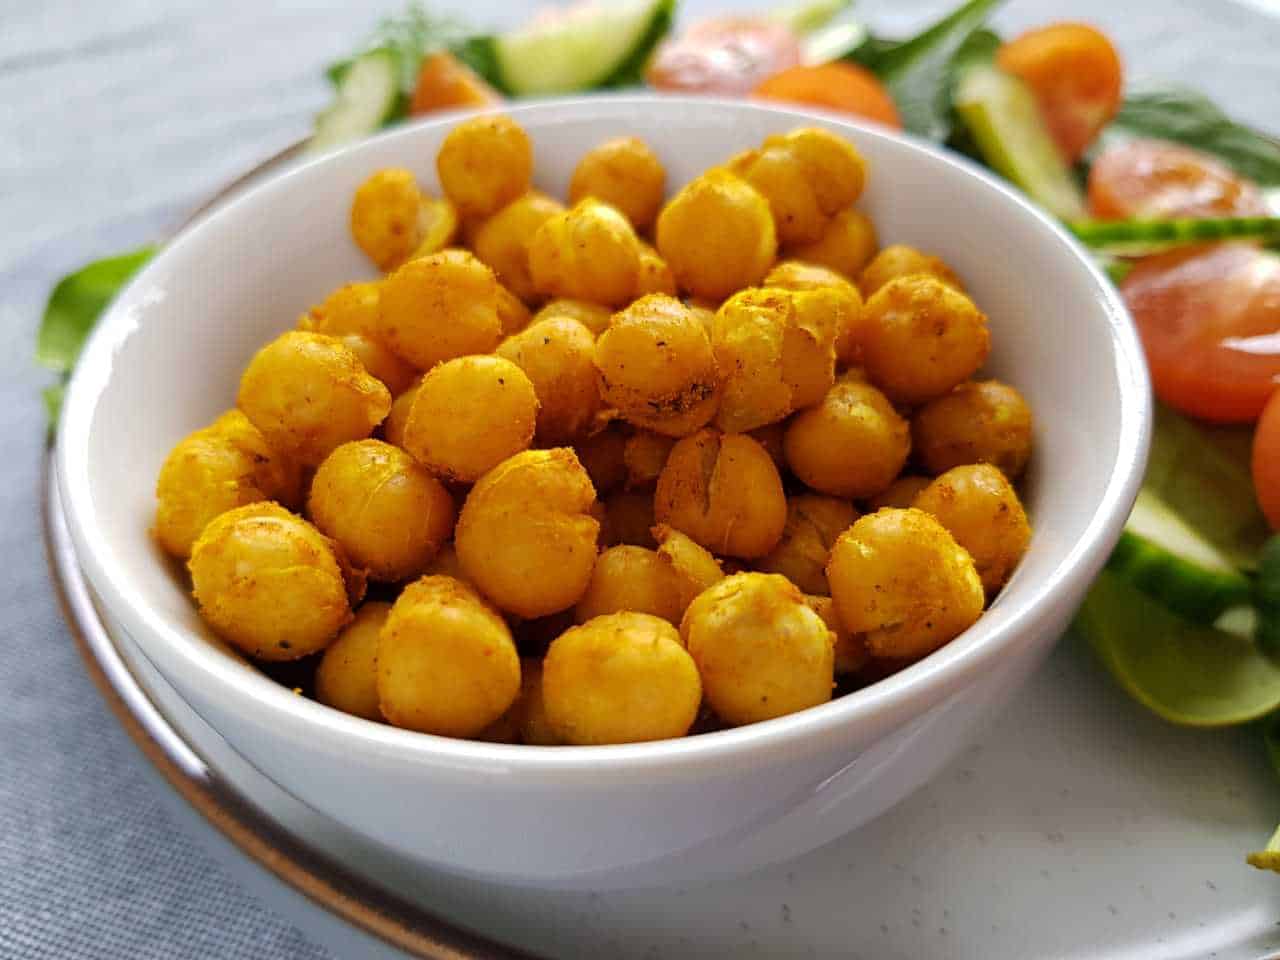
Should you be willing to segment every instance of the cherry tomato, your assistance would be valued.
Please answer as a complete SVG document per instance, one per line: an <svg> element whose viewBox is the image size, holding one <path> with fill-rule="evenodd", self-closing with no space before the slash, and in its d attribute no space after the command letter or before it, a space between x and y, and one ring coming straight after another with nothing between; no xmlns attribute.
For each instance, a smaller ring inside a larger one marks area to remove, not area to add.
<svg viewBox="0 0 1280 960"><path fill-rule="evenodd" d="M1123 77L1122 66L1117 52L1107 37L1092 27L1078 23L1058 23L1024 33L1001 47L996 60L1002 69L1019 77L1032 89L1049 130L1063 155L1070 161L1078 159L1102 128L1115 115L1121 101Z"/></svg>
<svg viewBox="0 0 1280 960"><path fill-rule="evenodd" d="M767 77L801 63L801 46L794 33L784 25L763 18L726 16L704 20L691 26L679 37L661 44L646 70L646 80L654 89L674 91L742 96L751 92Z"/></svg>
<svg viewBox="0 0 1280 960"><path fill-rule="evenodd" d="M1143 341L1157 396L1174 408L1203 419L1220 422L1247 422L1256 419L1280 382L1280 257L1245 243L1230 243L1166 253L1142 259L1120 285Z"/></svg>
<svg viewBox="0 0 1280 960"><path fill-rule="evenodd" d="M1094 162L1089 175L1088 191L1091 214L1102 219L1192 217L1267 216L1268 208L1256 184L1239 176L1213 156L1179 144L1156 140L1135 140L1108 149Z"/></svg>
<svg viewBox="0 0 1280 960"><path fill-rule="evenodd" d="M870 71L858 65L844 62L832 62L814 66L795 66L769 77L754 89L755 95L769 99L808 104L861 116L901 130L902 124L894 102L886 89Z"/></svg>
<svg viewBox="0 0 1280 960"><path fill-rule="evenodd" d="M1259 420L1253 437L1252 473L1256 496L1259 505L1273 529L1280 529L1280 392L1276 392L1267 403Z"/></svg>

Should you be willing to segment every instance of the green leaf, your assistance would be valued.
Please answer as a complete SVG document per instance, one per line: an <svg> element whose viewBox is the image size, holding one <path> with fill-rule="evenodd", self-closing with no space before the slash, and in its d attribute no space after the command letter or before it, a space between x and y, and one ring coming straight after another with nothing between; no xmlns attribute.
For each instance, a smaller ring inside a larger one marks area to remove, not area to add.
<svg viewBox="0 0 1280 960"><path fill-rule="evenodd" d="M47 303L37 340L36 360L44 366L61 373L68 373L73 367L85 340L103 310L119 290L154 253L155 247L147 246L131 252L91 263L62 278L54 288Z"/></svg>
<svg viewBox="0 0 1280 960"><path fill-rule="evenodd" d="M48 422L51 430L58 420L65 392L65 383L60 381L43 389L42 398L45 408Z"/></svg>

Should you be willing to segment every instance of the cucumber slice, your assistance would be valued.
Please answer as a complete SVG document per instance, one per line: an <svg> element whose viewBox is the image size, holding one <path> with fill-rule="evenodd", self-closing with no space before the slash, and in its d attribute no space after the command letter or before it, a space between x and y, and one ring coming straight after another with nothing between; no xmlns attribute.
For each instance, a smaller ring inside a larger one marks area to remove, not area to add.
<svg viewBox="0 0 1280 960"><path fill-rule="evenodd" d="M1183 218L1160 220L1084 221L1072 223L1068 226L1080 241L1091 248L1119 255L1136 256L1180 246L1234 239L1257 239L1265 242L1280 239L1280 217L1239 217L1235 218L1205 219Z"/></svg>
<svg viewBox="0 0 1280 960"><path fill-rule="evenodd" d="M379 49L360 55L345 68L338 82L334 102L316 118L314 132L308 146L309 152L320 152L355 141L374 133L393 117L399 101L399 60L391 51Z"/></svg>
<svg viewBox="0 0 1280 960"><path fill-rule="evenodd" d="M1196 727L1223 727L1250 722L1280 708L1280 666L1259 652L1251 641L1209 628L1187 623L1112 572L1104 572L1093 586L1077 618L1076 624L1117 680L1135 699L1169 722Z"/></svg>
<svg viewBox="0 0 1280 960"><path fill-rule="evenodd" d="M963 74L955 92L954 105L985 161L994 169L1019 186L1032 198L1056 216L1069 221L1084 219L1085 211L1080 189L1044 125L1033 95L1021 81L991 65L975 65Z"/></svg>
<svg viewBox="0 0 1280 960"><path fill-rule="evenodd" d="M1124 531L1108 563L1108 568L1177 614L1198 623L1211 624L1227 609L1249 603L1251 592L1250 581L1232 566L1223 554L1199 535L1153 493L1144 489L1139 495Z"/></svg>
<svg viewBox="0 0 1280 960"><path fill-rule="evenodd" d="M495 66L498 85L511 96L549 95L636 83L652 50L670 28L676 0L630 0L626 2L577 5L555 17L506 34L485 38Z"/></svg>
<svg viewBox="0 0 1280 960"><path fill-rule="evenodd" d="M768 18L784 25L797 34L807 34L827 25L836 16L850 9L853 5L853 0L805 0L800 2L783 5L772 10L767 14Z"/></svg>

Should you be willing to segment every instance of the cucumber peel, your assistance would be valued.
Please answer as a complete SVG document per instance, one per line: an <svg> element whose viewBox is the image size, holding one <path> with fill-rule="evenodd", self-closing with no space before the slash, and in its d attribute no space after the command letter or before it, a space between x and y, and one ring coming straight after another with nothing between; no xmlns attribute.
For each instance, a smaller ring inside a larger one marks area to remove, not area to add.
<svg viewBox="0 0 1280 960"><path fill-rule="evenodd" d="M400 60L391 50L379 49L362 54L347 64L339 77L334 102L316 117L314 132L307 146L308 152L320 152L366 137L381 128L395 114L400 98Z"/></svg>
<svg viewBox="0 0 1280 960"><path fill-rule="evenodd" d="M1280 217L1235 217L1211 219L1179 218L1162 220L1078 221L1068 224L1069 228L1082 243L1093 249L1119 255L1136 256L1186 245L1216 242L1232 239L1255 239L1265 242L1280 239Z"/></svg>

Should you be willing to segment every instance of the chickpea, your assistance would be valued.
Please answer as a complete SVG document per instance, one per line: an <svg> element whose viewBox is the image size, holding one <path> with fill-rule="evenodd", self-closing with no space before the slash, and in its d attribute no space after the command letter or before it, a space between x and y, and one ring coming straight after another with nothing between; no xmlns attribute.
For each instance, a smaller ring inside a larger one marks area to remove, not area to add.
<svg viewBox="0 0 1280 960"><path fill-rule="evenodd" d="M532 145L525 131L508 116L482 115L458 122L446 137L437 156L437 173L445 194L464 218L486 218L529 190L533 168Z"/></svg>
<svg viewBox="0 0 1280 960"><path fill-rule="evenodd" d="M883 492L900 473L910 451L910 433L908 425L878 389L847 375L837 381L820 404L799 413L790 423L784 437L784 449L788 465L797 478L813 489L833 496L851 499L870 497Z"/></svg>
<svg viewBox="0 0 1280 960"><path fill-rule="evenodd" d="M706 699L720 719L733 726L779 717L831 700L833 682L833 635L794 585L778 574L741 573L721 580L696 598L685 613L679 630L700 674Z"/></svg>
<svg viewBox="0 0 1280 960"><path fill-rule="evenodd" d="M308 512L320 531L340 543L354 565L368 571L373 580L393 582L419 575L452 531L456 512L448 491L406 452L379 439L350 442L335 449L318 468L309 493Z"/></svg>
<svg viewBox="0 0 1280 960"><path fill-rule="evenodd" d="M831 308L836 316L835 350L837 362L843 366L856 366L861 360L861 336L863 301L857 287L830 268L795 260L788 260L777 265L765 278L763 286L798 291L825 290L831 299Z"/></svg>
<svg viewBox="0 0 1280 960"><path fill-rule="evenodd" d="M655 293L641 298L613 316L608 329L596 340L595 363L603 399L633 425L671 436L682 436L697 430L714 416L719 399L716 366L711 344L701 324L679 300Z"/></svg>
<svg viewBox="0 0 1280 960"><path fill-rule="evenodd" d="M850 207L834 215L827 223L821 235L813 242L796 246L789 251L790 255L802 261L827 267L851 280L858 277L875 254L878 246L878 238L873 221L859 210Z"/></svg>
<svg viewBox="0 0 1280 960"><path fill-rule="evenodd" d="M1025 512L1016 492L1004 474L996 467L988 464L974 464L952 468L934 480L916 499L915 506L935 517L970 555L988 596L993 596L1006 582L1028 547L1032 532Z"/></svg>
<svg viewBox="0 0 1280 960"><path fill-rule="evenodd" d="M537 298L529 267L529 244L536 231L550 218L564 211L564 206L552 198L537 191L529 191L492 215L477 228L471 241L472 248L479 259L495 271L499 280L524 302Z"/></svg>
<svg viewBox="0 0 1280 960"><path fill-rule="evenodd" d="M779 244L786 246L813 241L821 235L827 219L819 205L813 188L806 178L805 171L785 146L779 143L738 154L730 164L730 169L757 190L768 202L776 230Z"/></svg>
<svg viewBox="0 0 1280 960"><path fill-rule="evenodd" d="M709 428L682 439L672 450L657 483L654 504L656 520L678 529L712 552L749 560L767 555L780 541L786 519L786 501L778 471L764 449L750 437L738 434L723 435Z"/></svg>
<svg viewBox="0 0 1280 960"><path fill-rule="evenodd" d="M538 746L555 746L563 744L547 720L542 688L542 659L522 657L520 661L521 667L521 689L515 701L502 716L478 735L477 739L490 742L517 743Z"/></svg>
<svg viewBox="0 0 1280 960"><path fill-rule="evenodd" d="M502 715L516 699L520 689L520 661L507 624L469 585L449 577L427 576L406 587L395 602L382 629L377 657L377 686L382 714L394 725L423 732L456 737L473 737Z"/></svg>
<svg viewBox="0 0 1280 960"><path fill-rule="evenodd" d="M543 306L534 317L534 322L559 317L566 317L581 322L596 338L606 329L613 314L607 307L585 301L560 298L549 301Z"/></svg>
<svg viewBox="0 0 1280 960"><path fill-rule="evenodd" d="M419 242L411 257L417 258L431 255L449 247L454 241L459 231L460 222L457 210L447 198L436 198L424 196L419 212L418 231Z"/></svg>
<svg viewBox="0 0 1280 960"><path fill-rule="evenodd" d="M455 544L460 562L469 579L502 610L531 619L571 607L584 593L595 564L599 523L587 513L596 498L589 477L569 448L527 451L511 457L483 476L469 492L455 531Z"/></svg>
<svg viewBox="0 0 1280 960"><path fill-rule="evenodd" d="M527 306L513 293L499 284L498 289L497 311L502 337L512 336L524 330L531 323L532 315Z"/></svg>
<svg viewBox="0 0 1280 960"><path fill-rule="evenodd" d="M534 385L520 367L505 358L493 356L464 356L440 364L423 377L405 426L403 441L405 449L430 470L443 478L467 482L475 481L494 466L528 447L534 434L539 405Z"/></svg>
<svg viewBox="0 0 1280 960"><path fill-rule="evenodd" d="M567 317L555 317L533 323L520 333L505 340L497 349L497 354L520 367L533 385L539 405L536 424L536 434L540 444L566 443L584 435L593 422L600 406L594 363L595 340L590 331L579 322Z"/></svg>
<svg viewBox="0 0 1280 960"><path fill-rule="evenodd" d="M391 610L391 604L383 602L366 602L355 614L354 618L325 650L315 674L315 698L323 704L362 718L379 722L383 720L378 697L376 668L379 634Z"/></svg>
<svg viewBox="0 0 1280 960"><path fill-rule="evenodd" d="M375 172L356 189L350 213L350 231L355 242L380 270L389 270L403 262L413 253L419 242L419 218L424 198L411 171L401 168L387 168Z"/></svg>
<svg viewBox="0 0 1280 960"><path fill-rule="evenodd" d="M860 278L860 285L864 297L869 298L891 280L912 275L929 275L960 292L965 290L956 273L940 258L906 245L896 244L884 248L863 268Z"/></svg>
<svg viewBox="0 0 1280 960"><path fill-rule="evenodd" d="M680 605L680 583L670 566L662 561L654 550L630 545L617 545L604 550L597 559L589 585L575 606L575 622L582 624L598 616L624 611L631 611L652 615L677 624L683 611Z"/></svg>
<svg viewBox="0 0 1280 960"><path fill-rule="evenodd" d="M568 744L613 744L681 737L687 733L698 713L702 691L697 668L671 623L642 613L622 612L596 618L566 631L553 642L543 663L542 689L547 719L557 736Z"/></svg>
<svg viewBox="0 0 1280 960"><path fill-rule="evenodd" d="M652 489L655 485L659 476L676 441L674 438L646 431L638 431L625 441L623 457L627 473L626 486L631 489L641 490Z"/></svg>
<svg viewBox="0 0 1280 960"><path fill-rule="evenodd" d="M503 335L499 311L500 287L492 271L467 251L445 250L433 255L409 261L384 280L379 303L378 331L384 342L396 353L420 369L429 370L438 363L464 355L489 352L496 347Z"/></svg>
<svg viewBox="0 0 1280 960"><path fill-rule="evenodd" d="M640 275L640 246L631 225L622 214L607 204L588 197L568 210L547 219L537 230L529 242L528 261L534 287L539 293L554 297L579 299L614 307L627 303L636 291Z"/></svg>
<svg viewBox="0 0 1280 960"><path fill-rule="evenodd" d="M652 246L639 240L639 270L636 290L633 295L637 297L652 293L660 293L675 297L677 289L671 268Z"/></svg>
<svg viewBox="0 0 1280 960"><path fill-rule="evenodd" d="M985 362L991 346L986 318L967 296L933 277L915 274L891 280L870 297L864 309L863 364L867 377L896 402L916 405L943 395L971 376Z"/></svg>
<svg viewBox="0 0 1280 960"><path fill-rule="evenodd" d="M384 439L395 446L403 448L404 433L411 409L421 385L421 378L417 378L406 390L395 397L390 410L383 424Z"/></svg>
<svg viewBox="0 0 1280 960"><path fill-rule="evenodd" d="M720 300L745 287L758 283L768 271L776 254L777 238L768 203L756 189L727 170L713 168L687 184L668 202L659 215L656 230L656 247L671 268L679 288L699 297Z"/></svg>
<svg viewBox="0 0 1280 960"><path fill-rule="evenodd" d="M844 138L820 127L801 127L780 135L771 135L763 141L766 149L778 146L784 146L802 169L806 180L815 192L818 205L825 215L832 216L847 208L861 196L866 183L866 162L854 145Z"/></svg>
<svg viewBox="0 0 1280 960"><path fill-rule="evenodd" d="M723 579L725 575L718 560L710 552L683 533L664 524L653 527L653 534L659 545L657 551L658 559L669 567L676 581L678 606L681 615L701 592Z"/></svg>
<svg viewBox="0 0 1280 960"><path fill-rule="evenodd" d="M453 543L449 542L442 545L423 571L422 576L447 576L463 582L473 586L465 574L458 559L456 549Z"/></svg>
<svg viewBox="0 0 1280 960"><path fill-rule="evenodd" d="M932 478L916 475L902 474L882 492L866 500L866 505L869 512L874 512L885 507L906 508L913 505L917 496L930 484Z"/></svg>
<svg viewBox="0 0 1280 960"><path fill-rule="evenodd" d="M856 520L857 513L848 501L826 496L806 494L790 497L787 506L787 518L780 543L756 565L760 571L782 574L807 594L821 595L829 593L825 572L830 549L836 538Z"/></svg>
<svg viewBox="0 0 1280 960"><path fill-rule="evenodd" d="M188 566L201 615L222 638L252 657L265 660L292 660L324 649L351 617L348 583L333 544L310 524L275 503L263 502L239 507L219 515L206 526L193 546Z"/></svg>
<svg viewBox="0 0 1280 960"><path fill-rule="evenodd" d="M636 230L647 230L653 223L662 204L665 190L665 171L659 159L648 145L636 137L628 136L607 140L586 153L575 168L569 185L569 200L575 204L589 196L610 204L627 217Z"/></svg>
<svg viewBox="0 0 1280 960"><path fill-rule="evenodd" d="M418 370L398 356L379 341L360 334L336 334L337 339L353 353L365 368L367 372L385 385L392 396L399 394L410 387L417 378Z"/></svg>
<svg viewBox="0 0 1280 960"><path fill-rule="evenodd" d="M240 409L266 439L270 446L305 465L316 466L340 443L367 437L389 411L392 399L387 388L368 373L353 352L334 337L300 331L288 331L258 351L249 364L241 379L237 401Z"/></svg>
<svg viewBox="0 0 1280 960"><path fill-rule="evenodd" d="M651 531L655 523L654 498L652 492L623 491L612 494L603 501L604 515L601 533L601 544L607 546L626 544L650 548L656 545Z"/></svg>
<svg viewBox="0 0 1280 960"><path fill-rule="evenodd" d="M628 475L628 470L625 460L626 437L618 427L610 426L578 442L574 449L580 462L586 470L597 493L602 496L622 486Z"/></svg>
<svg viewBox="0 0 1280 960"><path fill-rule="evenodd" d="M778 421L748 431L748 435L758 442L765 450L773 461L780 474L789 469L786 463L784 448L784 440L786 425L785 421Z"/></svg>
<svg viewBox="0 0 1280 960"><path fill-rule="evenodd" d="M859 634L852 633L845 629L831 596L805 595L805 602L822 620L834 637L834 671L836 676L845 676L859 672L870 662L870 654L866 646L865 639Z"/></svg>
<svg viewBox="0 0 1280 960"><path fill-rule="evenodd" d="M384 383L393 395L400 393L410 385L417 373L413 367L390 350L380 339L377 330L380 283L356 283L339 288L321 304L312 308L300 320L298 329L335 336L355 354L369 373Z"/></svg>
<svg viewBox="0 0 1280 960"><path fill-rule="evenodd" d="M991 463L998 467L1013 481L1022 475L1030 456L1032 439L1032 414L1021 394L1011 386L995 380L963 383L950 392L928 403L917 411L912 422L912 434L918 456L927 469L935 473L942 473L954 467L972 463Z"/></svg>
<svg viewBox="0 0 1280 960"><path fill-rule="evenodd" d="M982 584L970 556L938 521L922 510L889 508L864 516L836 540L827 569L831 593L844 626L850 632L864 634L869 653L876 658L919 658L941 647L973 624L983 612L984 598Z"/></svg>
<svg viewBox="0 0 1280 960"><path fill-rule="evenodd" d="M712 334L715 316L720 304L698 298L688 298L685 303L691 313L697 318L710 338Z"/></svg>

